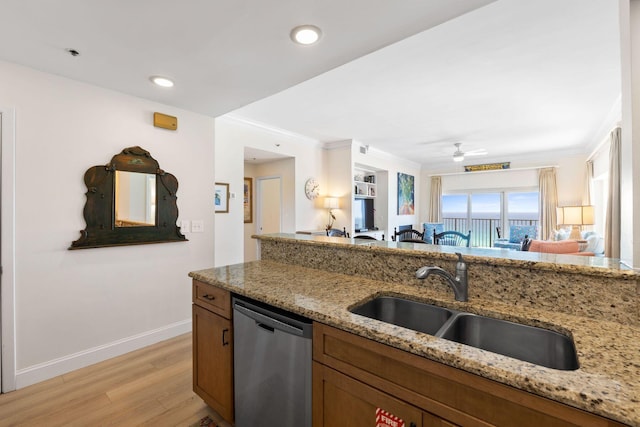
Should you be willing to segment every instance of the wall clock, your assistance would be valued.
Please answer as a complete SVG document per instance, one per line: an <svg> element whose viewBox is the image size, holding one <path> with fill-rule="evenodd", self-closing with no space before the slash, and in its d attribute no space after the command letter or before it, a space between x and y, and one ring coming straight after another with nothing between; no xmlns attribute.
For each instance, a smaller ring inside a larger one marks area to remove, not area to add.
<svg viewBox="0 0 640 427"><path fill-rule="evenodd" d="M317 181L313 178L311 178L306 181L305 186L305 194L308 199L312 200L318 197L319 193L319 185Z"/></svg>

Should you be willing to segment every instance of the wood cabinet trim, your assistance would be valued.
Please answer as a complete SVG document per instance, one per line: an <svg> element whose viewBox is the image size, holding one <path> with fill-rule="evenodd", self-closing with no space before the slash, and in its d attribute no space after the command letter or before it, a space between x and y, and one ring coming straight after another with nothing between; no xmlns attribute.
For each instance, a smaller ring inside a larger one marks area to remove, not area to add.
<svg viewBox="0 0 640 427"><path fill-rule="evenodd" d="M507 409L519 412L524 416L545 420L546 425L572 425L623 426L617 422L475 375L371 340L318 323L314 323L314 360L382 390L387 390L399 398L453 422L465 425L489 425L500 420L499 414L494 421L487 405L495 405L497 409ZM480 412L485 412L484 421L469 417L464 411L473 409L475 405Z"/></svg>
<svg viewBox="0 0 640 427"><path fill-rule="evenodd" d="M194 279L192 282L192 297L193 303L228 319L232 319L231 300L230 292L217 287Z"/></svg>
<svg viewBox="0 0 640 427"><path fill-rule="evenodd" d="M196 304L192 304L193 332L193 390L197 394L224 419L233 425L234 417L233 361L233 330L231 320L219 315ZM204 339L201 332L204 327L206 339ZM200 363L201 358L206 359L206 363ZM228 344L222 343L225 338Z"/></svg>

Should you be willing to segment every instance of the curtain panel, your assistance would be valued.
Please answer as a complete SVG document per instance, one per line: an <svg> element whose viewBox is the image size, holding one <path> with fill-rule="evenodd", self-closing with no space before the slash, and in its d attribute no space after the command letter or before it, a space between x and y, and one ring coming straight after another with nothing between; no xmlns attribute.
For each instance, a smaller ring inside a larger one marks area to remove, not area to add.
<svg viewBox="0 0 640 427"><path fill-rule="evenodd" d="M548 239L557 224L557 213L556 209L558 205L557 198L556 172L555 168L544 168L539 170L539 208L541 221L540 234L540 238L544 240Z"/></svg>
<svg viewBox="0 0 640 427"><path fill-rule="evenodd" d="M610 133L609 170L608 197L607 203L605 233L605 256L612 258L620 258L621 220L621 128L616 128Z"/></svg>
<svg viewBox="0 0 640 427"><path fill-rule="evenodd" d="M431 176L431 184L430 205L428 218L428 222L438 223L442 221L442 210L441 206L442 194L442 181L440 176Z"/></svg>

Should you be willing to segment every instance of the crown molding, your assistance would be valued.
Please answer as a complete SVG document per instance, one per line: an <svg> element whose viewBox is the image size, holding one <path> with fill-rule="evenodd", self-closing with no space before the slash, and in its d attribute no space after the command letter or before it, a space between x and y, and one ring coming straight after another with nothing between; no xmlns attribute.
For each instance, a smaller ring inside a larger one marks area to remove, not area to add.
<svg viewBox="0 0 640 427"><path fill-rule="evenodd" d="M247 127L256 128L275 135L314 145L321 145L320 141L306 136L270 125L262 122L256 121L239 116L232 113L228 113L215 119L218 120L229 122L229 123L241 125Z"/></svg>

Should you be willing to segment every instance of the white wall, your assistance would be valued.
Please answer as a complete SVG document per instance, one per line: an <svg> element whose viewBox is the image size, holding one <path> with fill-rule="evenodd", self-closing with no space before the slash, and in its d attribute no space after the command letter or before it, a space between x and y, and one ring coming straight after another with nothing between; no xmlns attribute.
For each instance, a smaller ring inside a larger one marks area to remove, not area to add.
<svg viewBox="0 0 640 427"><path fill-rule="evenodd" d="M341 229L345 228L350 235L354 233L352 217L353 172L352 156L351 151L351 140L332 144L325 149L326 179L326 183L325 190L321 191L321 196L319 201L321 208L323 205L323 197L335 197L339 199L339 209L334 209L333 212L336 218L332 228ZM318 228L321 229L325 228L329 220L328 210L323 208L323 213L322 222Z"/></svg>
<svg viewBox="0 0 640 427"><path fill-rule="evenodd" d="M640 186L635 181L640 170L640 132L635 130L640 128L640 77L637 72L640 67L640 53L638 53L640 45L640 0L619 0L621 37L620 42L621 55L622 93L621 176L621 229L620 258L629 265L640 269Z"/></svg>
<svg viewBox="0 0 640 427"><path fill-rule="evenodd" d="M207 117L0 61L2 103L16 110L16 225L15 278L18 387L41 380L190 329L191 308L190 270L211 267L213 260L213 236L212 197L214 120ZM181 219L204 220L205 233L187 235L189 242L118 247L68 251L70 243L78 238L85 224L82 212L85 202L84 172L90 167L107 163L124 148L139 145L150 152L163 169L175 175L179 181L178 204ZM179 129L174 132L152 127L154 110L179 117Z"/></svg>
<svg viewBox="0 0 640 427"><path fill-rule="evenodd" d="M393 156L393 155L373 149L368 149L366 154L360 153L360 144L355 140L352 149L352 159L354 164L364 165L380 171L386 171L388 174L380 174L377 181L377 185L379 194L386 188L387 198L387 208L385 213L386 223L382 225L386 230L386 238L390 238L393 232L395 226L410 224L415 227L419 226L419 220L423 203L421 199L425 196L422 190L421 169L420 164ZM397 174L402 173L414 176L414 215L397 215ZM381 181L381 179L386 179L386 181ZM378 205L376 202L376 210Z"/></svg>
<svg viewBox="0 0 640 427"><path fill-rule="evenodd" d="M295 232L295 191L295 158L286 158L281 160L276 160L258 164L244 163L244 177L253 177L253 203L253 223L244 223L244 262L252 261L258 259L257 246L257 240L250 238L254 234L260 234L260 230L257 229L258 225L257 205L258 181L261 178L272 177L279 177L281 180L281 222L282 232L291 233Z"/></svg>
<svg viewBox="0 0 640 427"><path fill-rule="evenodd" d="M244 258L244 239L237 236L244 236L244 226L241 194L244 174L244 146L250 147L265 151L274 152L295 158L294 209L283 211L283 224L294 224L293 230L288 228L282 231L292 232L296 230L317 229L322 223L324 210L319 207L318 202L308 200L304 195L304 182L311 177L316 178L324 188L322 164L322 148L318 142L294 135L243 122L227 116L216 119L215 139L216 163L215 181L230 183L230 192L237 192L237 197L229 202L229 214L216 214L215 235L215 249L216 254L215 265L219 266L243 262Z"/></svg>

